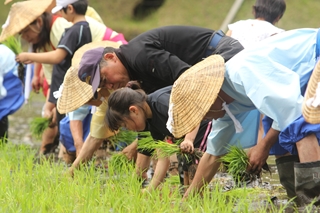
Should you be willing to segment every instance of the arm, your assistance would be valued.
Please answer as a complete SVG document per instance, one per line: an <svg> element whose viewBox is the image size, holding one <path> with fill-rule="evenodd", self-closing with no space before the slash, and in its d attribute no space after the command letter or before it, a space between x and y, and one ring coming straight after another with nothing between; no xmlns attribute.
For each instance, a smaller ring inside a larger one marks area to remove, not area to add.
<svg viewBox="0 0 320 213"><path fill-rule="evenodd" d="M271 147L277 142L280 132L272 128L270 128L266 135L262 140L257 143L257 145L251 148L248 153L249 161L249 165L247 169L247 170L252 172L257 173L261 171L262 167L265 163L268 157Z"/></svg>
<svg viewBox="0 0 320 213"><path fill-rule="evenodd" d="M193 131L187 134L186 135L183 142L180 145L180 149L181 147L182 152L191 153L194 151L194 146L193 144L199 129L200 125L198 125Z"/></svg>
<svg viewBox="0 0 320 213"><path fill-rule="evenodd" d="M226 34L227 36L231 36L232 35L232 31L230 30L228 30Z"/></svg>
<svg viewBox="0 0 320 213"><path fill-rule="evenodd" d="M94 153L101 145L103 141L103 139L93 138L89 133L89 135L86 140L82 147L79 154L76 159L73 163L69 170L69 171L73 176L73 172L75 168L78 168L81 163L84 163L91 159Z"/></svg>
<svg viewBox="0 0 320 213"><path fill-rule="evenodd" d="M79 154L81 149L82 149L83 143L83 124L81 120L70 120L70 130L74 141L74 145L76 149L76 153L78 157Z"/></svg>
<svg viewBox="0 0 320 213"><path fill-rule="evenodd" d="M40 79L42 78L40 77L41 71L41 64L37 63L34 63L34 74L32 80L32 88L34 92L38 93L40 89L40 88L42 85Z"/></svg>
<svg viewBox="0 0 320 213"><path fill-rule="evenodd" d="M191 184L184 195L184 198L188 197L191 194L200 192L201 188L206 184L210 182L213 177L216 173L220 165L220 162L218 161L219 157L218 156L214 156L207 153L205 153L202 157L200 161L194 178Z"/></svg>
<svg viewBox="0 0 320 213"><path fill-rule="evenodd" d="M159 158L157 164L155 172L153 177L150 183L147 188L148 191L155 189L162 183L166 175L167 171L169 167L170 161L168 157L164 158ZM159 153L159 150L157 150L157 153ZM159 157L159 154L158 155Z"/></svg>
<svg viewBox="0 0 320 213"><path fill-rule="evenodd" d="M67 51L61 48L57 48L56 50L48 52L40 53L27 53L25 52L20 54L16 56L16 61L21 62L26 64L34 62L49 64L59 64L67 55L68 54Z"/></svg>

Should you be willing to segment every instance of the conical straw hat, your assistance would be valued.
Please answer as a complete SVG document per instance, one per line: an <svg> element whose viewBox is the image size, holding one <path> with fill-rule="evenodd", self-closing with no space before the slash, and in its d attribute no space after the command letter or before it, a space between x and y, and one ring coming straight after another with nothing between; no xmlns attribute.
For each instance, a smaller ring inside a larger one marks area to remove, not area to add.
<svg viewBox="0 0 320 213"><path fill-rule="evenodd" d="M57 107L58 111L62 114L70 112L80 107L85 104L93 98L92 86L86 83L81 81L78 76L78 67L81 59L84 52L93 48L100 47L106 47L108 46L116 48L121 44L117 44L119 43L108 41L100 41L96 42L92 42L84 45L76 51L73 57L72 62L72 66L67 72L64 78L63 87L62 91L57 103ZM96 57L101 57L100 55Z"/></svg>
<svg viewBox="0 0 320 213"><path fill-rule="evenodd" d="M304 117L306 121L312 124L320 123L320 106L312 106L311 102L312 102L315 97L316 93L317 92L315 91L320 89L318 85L320 81L320 61L318 61L313 71L308 84L304 99L303 107L302 111ZM320 96L319 92L317 95Z"/></svg>
<svg viewBox="0 0 320 213"><path fill-rule="evenodd" d="M64 76L63 89L61 95L58 100L57 104L57 108L59 112L59 113L64 114L72 111L87 103L89 100L93 98L93 95L91 86L81 81L78 77L78 69L73 67L70 67L66 73L65 78Z"/></svg>
<svg viewBox="0 0 320 213"><path fill-rule="evenodd" d="M10 11L5 24L2 27L2 31L0 37L0 42L1 42L7 39L8 37L16 35L30 24L43 13L47 10L46 9L51 5L52 0L28 0L26 1L16 2L11 6Z"/></svg>
<svg viewBox="0 0 320 213"><path fill-rule="evenodd" d="M170 99L169 112L169 118L167 123L167 127L177 139L192 131L201 121L209 110L211 106L215 101L217 97L224 80L225 67L224 60L220 55L212 55L188 69L176 80L172 88Z"/></svg>

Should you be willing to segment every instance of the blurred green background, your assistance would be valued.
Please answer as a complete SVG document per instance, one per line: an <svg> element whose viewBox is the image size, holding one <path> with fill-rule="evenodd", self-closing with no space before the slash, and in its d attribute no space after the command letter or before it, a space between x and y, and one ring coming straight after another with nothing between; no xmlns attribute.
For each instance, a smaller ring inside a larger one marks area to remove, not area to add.
<svg viewBox="0 0 320 213"><path fill-rule="evenodd" d="M157 27L167 25L175 25L179 24L186 25L193 25L205 27L213 29L219 29L229 10L233 4L234 0L160 0L149 0L149 3L144 3L143 0L115 0L111 1L105 0L89 0L89 5L96 9L103 19L106 25L116 31L123 33L128 41L142 32ZM296 28L310 27L319 28L320 17L317 12L320 12L320 0L287 0L287 9L283 17L277 25L279 27L288 30ZM256 0L244 0L243 4L235 17L233 21L244 19L252 18L252 6ZM0 6L0 24L4 23L11 5L16 1L13 0L10 4ZM149 15L141 17L146 5L155 6L159 4L159 8L150 11Z"/></svg>

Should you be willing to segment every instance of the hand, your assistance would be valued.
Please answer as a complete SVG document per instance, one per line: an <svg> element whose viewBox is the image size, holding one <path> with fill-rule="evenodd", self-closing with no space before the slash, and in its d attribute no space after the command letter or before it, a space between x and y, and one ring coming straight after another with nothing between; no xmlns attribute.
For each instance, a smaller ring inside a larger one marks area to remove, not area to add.
<svg viewBox="0 0 320 213"><path fill-rule="evenodd" d="M248 153L249 161L249 166L247 167L247 171L254 174L259 174L261 171L264 164L265 164L269 154L269 150L267 150L262 146L258 144L250 149Z"/></svg>
<svg viewBox="0 0 320 213"><path fill-rule="evenodd" d="M34 75L32 79L32 88L35 93L39 93L39 92L41 85L39 77Z"/></svg>
<svg viewBox="0 0 320 213"><path fill-rule="evenodd" d="M192 153L194 152L194 148L193 141L188 140L184 140L180 145L180 148L183 153Z"/></svg>
<svg viewBox="0 0 320 213"><path fill-rule="evenodd" d="M21 53L17 55L15 59L16 59L16 61L21 63L28 64L33 63L33 61L29 60L28 55L29 57L29 53Z"/></svg>
<svg viewBox="0 0 320 213"><path fill-rule="evenodd" d="M123 149L122 152L128 159L129 160L136 160L137 154L137 142L135 142L139 139L136 139L135 141L128 146Z"/></svg>

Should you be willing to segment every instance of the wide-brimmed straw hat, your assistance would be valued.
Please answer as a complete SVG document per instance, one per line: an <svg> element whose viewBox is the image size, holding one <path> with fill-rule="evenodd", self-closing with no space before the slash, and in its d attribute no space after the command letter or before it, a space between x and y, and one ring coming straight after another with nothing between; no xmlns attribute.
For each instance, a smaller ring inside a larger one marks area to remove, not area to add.
<svg viewBox="0 0 320 213"><path fill-rule="evenodd" d="M212 55L188 69L176 80L172 88L169 107L169 118L167 123L167 127L176 138L179 138L192 131L201 121L209 110L211 106L215 101L221 88L224 78L225 68L224 59L219 55Z"/></svg>
<svg viewBox="0 0 320 213"><path fill-rule="evenodd" d="M35 20L43 13L45 12L48 7L49 7L53 0L28 0L26 1L22 1L12 4L9 14L6 21L2 26L2 31L0 37L0 42L4 41L5 40L9 37L15 35L25 28Z"/></svg>
<svg viewBox="0 0 320 213"><path fill-rule="evenodd" d="M302 111L304 117L306 121L313 124L320 123L320 62L319 60L313 71L308 84L304 99L303 107Z"/></svg>
<svg viewBox="0 0 320 213"><path fill-rule="evenodd" d="M78 77L78 69L74 67L70 67L66 73L62 87L61 95L58 99L57 104L57 108L59 112L59 113L64 114L75 110L85 104L91 99L93 98L93 95L91 86L81 81Z"/></svg>
<svg viewBox="0 0 320 213"><path fill-rule="evenodd" d="M93 42L84 45L76 51L72 59L72 66L67 72L64 78L61 94L59 98L57 103L57 107L58 111L62 114L70 112L80 107L85 104L93 98L92 86L86 83L81 81L78 76L78 67L83 54L88 50L98 47L106 47L108 46L116 48L121 44L117 44L119 43L108 41L99 41ZM100 55L96 57L101 57Z"/></svg>

